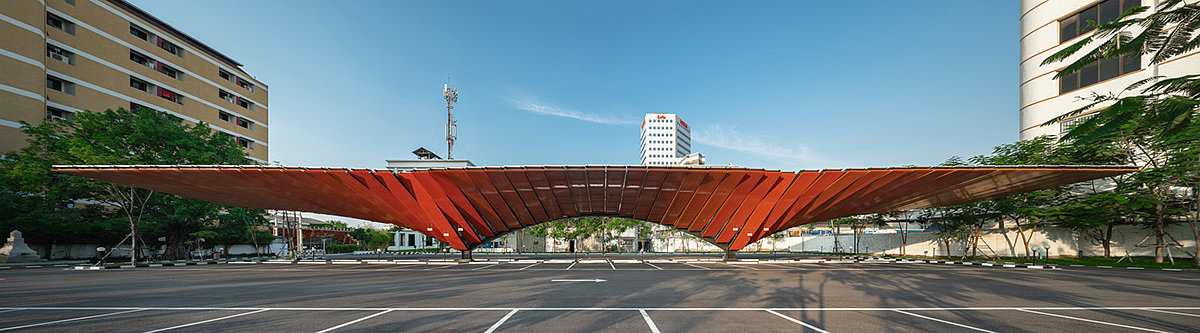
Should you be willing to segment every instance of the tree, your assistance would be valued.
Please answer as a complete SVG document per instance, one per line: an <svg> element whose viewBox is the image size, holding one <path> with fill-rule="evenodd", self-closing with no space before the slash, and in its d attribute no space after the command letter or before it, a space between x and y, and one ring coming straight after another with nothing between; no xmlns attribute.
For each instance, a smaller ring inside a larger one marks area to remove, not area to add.
<svg viewBox="0 0 1200 333"><path fill-rule="evenodd" d="M0 163L5 196L42 196L46 199L36 200L50 221L60 221L79 216L98 217L97 220L82 222L91 225L80 229L99 228L115 232L115 221L123 220L127 227L127 237L131 242L135 262L145 239L157 239L140 234L148 229L167 238L166 257L170 259L186 257L186 240L231 207L146 190L51 172L51 166L61 164L120 165L241 164L247 161L243 151L227 136L213 130L205 123L187 124L177 117L145 109L134 112L119 109L99 112L84 111L74 114L73 120L47 120L37 126L22 122L22 131L28 138L28 147L6 154ZM98 202L97 208L75 211L69 206L80 201ZM102 232L100 239L107 242L110 236Z"/></svg>
<svg viewBox="0 0 1200 333"><path fill-rule="evenodd" d="M1188 207L1173 188L1200 188L1195 167L1185 167L1180 164L1193 160L1197 152L1196 121L1200 108L1200 73L1173 77L1156 76L1133 83L1120 93L1103 95L1097 94L1084 98L1087 104L1043 124L1051 125L1090 113L1086 119L1069 129L1062 139L1069 142L1085 144L1112 143L1126 152L1129 161L1147 170L1130 178L1137 184L1136 188L1153 200L1153 212L1149 220L1155 241L1155 260L1162 263L1164 250L1168 247L1163 237L1170 237L1163 228L1176 216L1186 215L1187 209L1193 209L1191 221L1194 237L1200 242L1200 228L1196 224L1200 209L1194 204ZM1167 0L1156 4L1155 11L1139 18L1134 16L1147 11L1150 7L1134 7L1112 22L1094 22L1095 29L1090 36L1048 57L1043 65L1078 57L1055 76L1059 78L1076 72L1103 59L1151 55L1150 64L1155 65L1200 48L1200 3L1189 3L1179 0ZM1200 257L1193 255L1195 265L1200 267ZM1079 53L1091 44L1090 50Z"/></svg>
<svg viewBox="0 0 1200 333"><path fill-rule="evenodd" d="M355 239L364 250L383 250L393 239L392 235L388 231L371 228L363 228L354 228L349 234L351 238Z"/></svg>
<svg viewBox="0 0 1200 333"><path fill-rule="evenodd" d="M1063 193L1063 188L1055 188L1014 195L992 200L982 203L1000 216L999 225L1003 228L1005 219L1013 221L1016 227L1025 250L1026 256L1033 256L1030 246L1033 235L1049 213L1048 206ZM1064 164L1060 155L1056 153L1055 138L1047 136L1042 136L1029 140L1024 140L995 147L991 154L976 156L969 159L973 164L984 165L1045 165ZM973 247L977 247L978 235L974 234Z"/></svg>

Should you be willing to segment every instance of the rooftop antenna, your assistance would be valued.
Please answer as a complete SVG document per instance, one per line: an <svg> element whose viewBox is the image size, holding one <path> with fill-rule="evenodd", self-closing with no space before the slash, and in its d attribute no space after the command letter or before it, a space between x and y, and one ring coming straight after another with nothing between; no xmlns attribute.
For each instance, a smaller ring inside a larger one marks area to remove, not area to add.
<svg viewBox="0 0 1200 333"><path fill-rule="evenodd" d="M447 159L452 159L452 149L457 136L457 123L454 119L453 112L454 105L457 101L458 97L458 91L448 83L450 77L448 77L447 82L444 86L443 94L444 98L447 102L447 112L448 120L446 126L447 156Z"/></svg>

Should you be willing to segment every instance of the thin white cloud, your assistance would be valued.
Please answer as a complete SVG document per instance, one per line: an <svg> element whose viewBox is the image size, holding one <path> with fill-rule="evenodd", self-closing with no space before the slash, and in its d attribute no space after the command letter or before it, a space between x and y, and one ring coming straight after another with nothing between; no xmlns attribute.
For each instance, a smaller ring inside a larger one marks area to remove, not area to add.
<svg viewBox="0 0 1200 333"><path fill-rule="evenodd" d="M542 102L535 97L529 96L509 99L515 108L525 111L543 115L562 117L602 124L613 125L621 125L636 124L635 120L623 117L590 113L562 108L554 105Z"/></svg>
<svg viewBox="0 0 1200 333"><path fill-rule="evenodd" d="M695 143L726 149L745 152L793 164L791 167L810 168L823 168L843 164L838 162L817 156L809 148L802 145L783 146L775 143L765 142L760 138L740 132L734 129L717 124L701 125L693 127L694 132L692 136Z"/></svg>

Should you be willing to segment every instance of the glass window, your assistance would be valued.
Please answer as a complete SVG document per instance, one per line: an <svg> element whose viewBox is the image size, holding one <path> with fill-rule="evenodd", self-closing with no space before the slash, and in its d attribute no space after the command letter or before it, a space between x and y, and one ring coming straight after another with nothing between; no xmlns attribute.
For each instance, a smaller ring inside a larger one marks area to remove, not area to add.
<svg viewBox="0 0 1200 333"><path fill-rule="evenodd" d="M1060 78L1060 93L1066 93L1075 90L1079 88L1078 80L1078 73L1073 73L1068 75L1067 75Z"/></svg>
<svg viewBox="0 0 1200 333"><path fill-rule="evenodd" d="M1079 87L1084 87L1089 86L1095 84L1099 81L1097 73L1098 71L1098 67L1097 63L1092 63L1080 69L1079 74Z"/></svg>
<svg viewBox="0 0 1200 333"><path fill-rule="evenodd" d="M47 25L48 25L55 28L60 30L64 30L64 24L63 20L57 17L51 15L47 15Z"/></svg>
<svg viewBox="0 0 1200 333"><path fill-rule="evenodd" d="M1121 74L1126 74L1140 69L1140 61L1141 55L1137 56L1129 57L1122 55Z"/></svg>
<svg viewBox="0 0 1200 333"><path fill-rule="evenodd" d="M1141 0L1123 0L1122 5L1120 9L1121 13L1123 13L1134 7L1141 6ZM1109 0L1112 1L1119 1L1117 0Z"/></svg>
<svg viewBox="0 0 1200 333"><path fill-rule="evenodd" d="M231 121L231 115L223 112L220 112L219 115L219 119L223 120L224 121Z"/></svg>
<svg viewBox="0 0 1200 333"><path fill-rule="evenodd" d="M1098 24L1106 24L1114 21L1121 14L1120 5L1120 0L1106 0L1097 5L1099 12L1099 19Z"/></svg>
<svg viewBox="0 0 1200 333"><path fill-rule="evenodd" d="M1061 21L1060 22L1060 43L1064 42L1078 36L1078 15L1074 15L1070 17Z"/></svg>
<svg viewBox="0 0 1200 333"><path fill-rule="evenodd" d="M53 90L59 91L63 91L63 82L60 80L53 78L47 77L46 82L46 87Z"/></svg>
<svg viewBox="0 0 1200 333"><path fill-rule="evenodd" d="M147 83L137 79L131 77L130 80L130 84L133 88L144 91L148 91L149 87Z"/></svg>
<svg viewBox="0 0 1200 333"><path fill-rule="evenodd" d="M130 33L135 36L143 40L147 40L149 36L148 37L148 33L132 25L130 27Z"/></svg>
<svg viewBox="0 0 1200 333"><path fill-rule="evenodd" d="M1098 10L1097 6L1092 6L1082 11L1079 15L1079 24L1080 34L1089 32L1094 29L1092 26L1098 22Z"/></svg>
<svg viewBox="0 0 1200 333"><path fill-rule="evenodd" d="M1120 69L1119 70L1120 63L1120 59L1116 58L1105 58L1098 61L1098 66L1099 80L1102 81L1113 78L1119 75Z"/></svg>

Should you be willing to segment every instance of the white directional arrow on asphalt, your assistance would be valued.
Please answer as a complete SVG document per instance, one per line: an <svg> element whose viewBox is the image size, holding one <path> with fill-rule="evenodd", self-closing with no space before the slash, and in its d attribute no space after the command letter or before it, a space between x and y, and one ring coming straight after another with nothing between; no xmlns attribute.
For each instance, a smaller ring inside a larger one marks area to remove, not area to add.
<svg viewBox="0 0 1200 333"><path fill-rule="evenodd" d="M596 278L598 279L554 279L550 281L555 282L596 282L596 283L608 281L606 280Z"/></svg>

